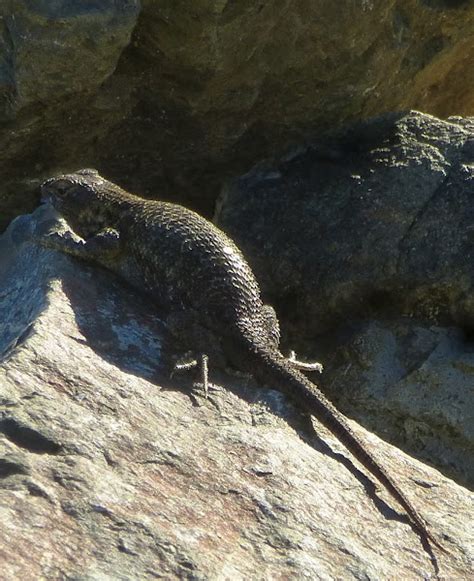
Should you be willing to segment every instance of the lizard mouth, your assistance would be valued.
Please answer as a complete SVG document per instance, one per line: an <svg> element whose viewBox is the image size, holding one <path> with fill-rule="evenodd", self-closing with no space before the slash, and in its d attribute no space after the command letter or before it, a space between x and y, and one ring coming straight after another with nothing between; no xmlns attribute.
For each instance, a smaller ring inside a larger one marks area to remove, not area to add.
<svg viewBox="0 0 474 581"><path fill-rule="evenodd" d="M39 188L41 196L40 200L42 204L49 204L54 205L55 197L54 193L54 189L51 187L52 181L50 178L40 185L40 188Z"/></svg>
<svg viewBox="0 0 474 581"><path fill-rule="evenodd" d="M49 204L53 205L53 196L51 192L45 191L41 189L40 192L41 192L41 196L40 200L41 204Z"/></svg>

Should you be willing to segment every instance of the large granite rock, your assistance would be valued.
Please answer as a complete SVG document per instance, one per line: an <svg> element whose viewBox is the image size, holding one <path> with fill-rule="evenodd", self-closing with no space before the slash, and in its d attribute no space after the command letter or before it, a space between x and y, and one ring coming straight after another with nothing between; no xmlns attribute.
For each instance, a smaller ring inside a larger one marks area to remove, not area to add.
<svg viewBox="0 0 474 581"><path fill-rule="evenodd" d="M12 217L34 207L34 184L46 175L93 165L108 177L141 194L178 199L209 213L223 178L244 172L262 157L353 120L393 110L415 108L441 116L474 114L474 5L469 1L398 0L394 2L287 0L225 2L221 0L181 1L96 0L92 2L10 0L0 3L0 179L0 231Z"/></svg>
<svg viewBox="0 0 474 581"><path fill-rule="evenodd" d="M376 494L372 484L333 437L315 422L321 440L310 434L295 411L281 395L269 389L257 391L253 381L218 374L223 389L206 400L170 386L164 373L172 346L152 305L103 271L34 245L33 240L52 225L55 216L43 207L33 215L18 217L0 241L0 542L2 580L33 579L224 579L273 578L352 579L382 578L427 579L434 575L433 563L410 527L383 490ZM407 493L451 553L438 556L442 578L468 579L473 556L472 529L474 497L466 490L352 423L354 428Z"/></svg>
<svg viewBox="0 0 474 581"><path fill-rule="evenodd" d="M406 450L434 464L460 481L474 486L474 360L471 346L474 329L473 213L474 187L474 120L458 118L443 121L416 112L382 117L345 129L338 136L312 144L277 161L264 164L229 185L223 194L217 216L219 225L236 240L250 260L268 297L284 320L283 330L291 328L292 343L306 339L307 353L327 364L323 384L342 409Z"/></svg>

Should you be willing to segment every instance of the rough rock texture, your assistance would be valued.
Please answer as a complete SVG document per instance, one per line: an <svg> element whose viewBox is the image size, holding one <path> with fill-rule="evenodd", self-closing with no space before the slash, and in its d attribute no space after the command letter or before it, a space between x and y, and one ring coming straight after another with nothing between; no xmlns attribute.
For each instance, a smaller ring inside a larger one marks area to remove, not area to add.
<svg viewBox="0 0 474 581"><path fill-rule="evenodd" d="M3 187L0 196L0 231L12 217L37 204L35 189L38 179L49 167L72 163L74 159L90 160L93 145L111 125L119 122L126 113L127 107L124 100L116 100L112 89L106 90L101 88L105 80L109 78L109 85L117 85L111 79L123 50L129 43L139 12L139 0L99 0L92 2L33 0L7 0L0 4L0 173ZM123 86L130 93L131 87Z"/></svg>
<svg viewBox="0 0 474 581"><path fill-rule="evenodd" d="M12 217L34 207L34 185L41 177L95 165L104 175L141 194L178 199L209 213L222 179L248 170L257 159L344 123L388 111L415 108L441 116L474 114L474 3L464 0L393 0L387 3L364 0L271 0L266 2L209 0L192 1L104 0L85 2L34 0L4 0L0 7L0 157L0 231Z"/></svg>
<svg viewBox="0 0 474 581"><path fill-rule="evenodd" d="M322 441L311 435L302 440L303 422L282 396L269 389L257 391L249 379L219 376L226 389L213 393L208 401L170 386L164 390L166 361L172 346L149 302L126 288L108 274L32 244L32 239L51 225L54 217L42 207L34 215L17 218L0 242L0 492L2 580L25 578L124 579L178 578L201 579L295 578L330 579L404 578L425 579L433 575L432 562L404 518L389 508L390 498L374 495L373 485L347 458L335 439L317 425ZM468 579L473 553L472 525L474 498L469 492L353 424L356 429L395 476L452 553L439 558L442 576L447 579Z"/></svg>
<svg viewBox="0 0 474 581"><path fill-rule="evenodd" d="M341 408L380 436L419 458L432 463L460 483L474 488L474 346L457 327L444 327L409 318L387 320L369 320L340 332L330 345L326 345L324 359L327 363L323 380L327 392Z"/></svg>
<svg viewBox="0 0 474 581"><path fill-rule="evenodd" d="M315 142L302 150L298 149L270 165L261 165L230 184L223 194L216 217L220 226L235 239L257 270L261 283L308 332L316 333L334 325L335 320L346 320L349 315L375 313L382 307L411 316L422 315L434 321L454 322L474 330L474 276L472 265L474 241L472 232L474 185L474 119L455 118L445 122L416 112L376 118L346 129L331 140Z"/></svg>
<svg viewBox="0 0 474 581"><path fill-rule="evenodd" d="M312 356L326 363L325 386L348 414L356 410L358 419L382 429L386 436L409 451L430 460L456 478L474 485L473 463L474 455L473 408L474 390L472 343L474 328L473 220L474 174L474 120L457 118L445 122L416 112L382 117L348 128L330 140L315 142L273 163L262 165L229 185L222 198L217 222L241 247L285 323L282 328L294 327L292 337L319 337L310 347Z"/></svg>

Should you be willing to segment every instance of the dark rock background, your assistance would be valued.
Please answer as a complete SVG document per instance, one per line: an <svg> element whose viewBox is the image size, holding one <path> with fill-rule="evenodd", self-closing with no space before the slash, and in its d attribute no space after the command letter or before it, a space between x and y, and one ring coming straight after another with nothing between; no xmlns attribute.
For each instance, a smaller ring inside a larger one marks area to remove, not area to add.
<svg viewBox="0 0 474 581"><path fill-rule="evenodd" d="M349 318L370 316L385 310L409 316L415 314L474 330L473 274L474 241L472 229L474 218L474 119L452 118L445 122L424 114L413 112L387 115L347 127L329 139L311 142L286 154L283 158L259 165L227 186L219 201L216 219L220 226L236 240L259 274L259 280L273 302L280 306L279 310L303 332L316 335Z"/></svg>
<svg viewBox="0 0 474 581"><path fill-rule="evenodd" d="M198 2L177 1L99 0L92 2L6 0L0 8L0 232L15 215L31 210L36 202L34 188L38 180L55 173L95 165L104 175L143 195L183 201L209 215L220 186L226 178L246 171L259 159L352 121L388 111L413 108L440 116L473 114L474 108L474 7L472 2L412 0L377 3L364 0L272 0L268 2L205 0Z"/></svg>

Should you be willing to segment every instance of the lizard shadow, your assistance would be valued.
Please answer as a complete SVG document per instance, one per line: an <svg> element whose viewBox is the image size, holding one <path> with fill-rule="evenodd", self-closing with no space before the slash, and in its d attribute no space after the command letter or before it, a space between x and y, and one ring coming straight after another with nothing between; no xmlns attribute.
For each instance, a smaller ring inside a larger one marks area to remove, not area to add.
<svg viewBox="0 0 474 581"><path fill-rule="evenodd" d="M320 435L314 425L310 415L299 412L289 401L284 410L277 404L274 397L265 397L266 404L274 415L282 417L285 421L299 436L301 440L318 452L333 459L343 465L362 485L367 496L382 516L388 520L393 520L408 525L419 538L424 550L429 556L437 576L439 572L439 564L432 547L425 536L414 527L408 516L396 510L378 495L378 488L373 479L367 475L356 466L350 458L339 452L335 451ZM254 403L258 397L258 388L254 390L237 388L230 381L225 388L233 392L239 397L245 400L250 404ZM274 392L279 397L285 397L278 392Z"/></svg>
<svg viewBox="0 0 474 581"><path fill-rule="evenodd" d="M371 500L375 507L386 519L396 521L408 525L418 537L423 547L424 551L428 554L437 575L439 574L439 565L437 557L433 551L432 547L425 537L413 526L409 518L404 514L397 511L393 508L378 495L376 484L364 473L355 466L351 460L344 455L333 450L317 433L312 424L310 417L304 418L309 425L308 430L312 428L318 442L314 446L314 439L305 434L299 436L306 441L316 449L320 449L324 454L338 461L346 467L363 486L367 495Z"/></svg>
<svg viewBox="0 0 474 581"><path fill-rule="evenodd" d="M403 514L396 511L377 494L377 487L373 480L356 466L350 458L341 453L334 450L321 436L314 427L311 415L307 415L301 412L284 396L278 392L266 389L265 390L248 388L244 389L233 386L230 381L225 387L231 391L251 405L258 400L264 400L266 406L274 415L283 419L297 433L301 440L317 452L329 457L343 465L360 483L364 488L367 495L382 515L388 519L410 524L409 519ZM286 400L284 407L277 403L276 398Z"/></svg>
<svg viewBox="0 0 474 581"><path fill-rule="evenodd" d="M282 419L297 433L301 440L317 452L329 457L340 463L361 483L366 493L377 509L385 518L407 524L411 526L409 518L396 510L378 495L377 486L372 479L357 467L350 458L339 452L335 451L320 435L314 427L311 416L300 412L282 393L267 388L261 389L255 380L249 378L245 386L232 374L220 372L213 373L212 368L210 375L216 375L217 384L244 401L250 406L254 405L258 402L263 403L272 414ZM190 394L193 383L191 377L188 377L189 386L183 388L187 381L181 377L178 387L170 387ZM194 379L199 380L197 374ZM283 398L284 404L280 403Z"/></svg>
<svg viewBox="0 0 474 581"><path fill-rule="evenodd" d="M377 486L371 478L358 468L348 457L341 453L333 450L329 444L320 437L314 428L310 416L304 416L303 421L307 427L299 437L309 445L342 464L363 486L367 495L371 500L379 511L386 518L390 520L395 520L406 524L410 524L409 518L394 509L377 494ZM310 434L312 430L313 435Z"/></svg>
<svg viewBox="0 0 474 581"><path fill-rule="evenodd" d="M83 264L81 269L77 269L74 277L66 276L61 277L62 289L69 301L79 331L90 348L102 359L115 366L123 372L145 379L161 386L169 375L170 343L170 335L164 321L154 309L150 309L149 299L142 295L112 274L96 266L90 266Z"/></svg>
<svg viewBox="0 0 474 581"><path fill-rule="evenodd" d="M193 380L192 374L181 374L170 378L177 343L166 327L165 321L154 308L150 309L149 298L141 294L114 275L96 266L83 265L76 277L62 277L62 287L69 300L78 327L89 347L100 357L126 373L140 377L165 390L177 391L188 394L193 402L192 390ZM260 390L255 382L255 388L242 386L242 382L234 381L231 375L219 371L216 375L219 384L251 406L262 398L273 414L281 418L295 430L304 442L318 452L328 456L342 464L362 485L377 509L385 518L409 524L409 519L395 510L377 495L375 483L346 456L333 450L316 432L310 418L298 412L289 402L283 406L279 405L269 390ZM211 378L215 375L211 367Z"/></svg>
<svg viewBox="0 0 474 581"><path fill-rule="evenodd" d="M437 575L439 574L439 564L433 549L428 541L413 525L406 515L397 511L378 494L378 488L373 479L359 469L350 458L339 452L335 451L319 434L312 421L311 416L300 412L279 392L267 389L259 389L258 384L242 386L240 381L236 381L234 377L228 374L216 373L218 385L225 386L225 390L230 392L251 406L260 401L276 416L280 417L297 433L301 440L317 452L329 457L343 465L362 485L367 496L382 516L388 520L393 520L410 526L414 532L419 538L424 550L428 554ZM284 398L286 402L283 406L278 401ZM183 381L180 385L183 392ZM249 382L254 383L253 379Z"/></svg>

